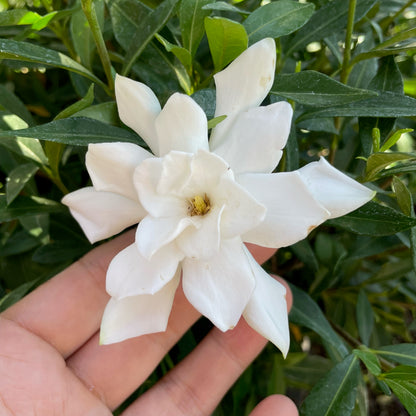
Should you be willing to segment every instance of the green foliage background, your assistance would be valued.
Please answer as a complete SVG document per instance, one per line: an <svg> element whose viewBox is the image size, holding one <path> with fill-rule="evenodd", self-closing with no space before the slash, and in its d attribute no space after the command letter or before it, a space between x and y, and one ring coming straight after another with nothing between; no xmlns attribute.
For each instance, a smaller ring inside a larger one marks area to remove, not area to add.
<svg viewBox="0 0 416 416"><path fill-rule="evenodd" d="M324 155L333 164L378 192L374 201L347 216L324 224L296 245L280 250L265 268L284 277L293 285L294 305L291 316L292 347L286 361L271 345L248 369L216 410L215 415L245 415L268 393L289 393L305 416L401 414L416 415L416 220L413 200L416 187L416 156L413 130L416 124L416 0L296 0L216 2L209 0L56 0L0 1L0 307L2 311L92 248L60 200L65 193L87 185L88 180L83 161L88 142L124 141L144 143L120 123L115 106L113 77L116 71L150 85L163 104L175 90L192 95L212 119L215 100L212 77L251 44L267 36L277 39L277 74L268 102L288 100L295 109L293 127L279 170L288 172ZM189 332L130 400L146 389L190 351L207 330L208 323L202 320Z"/></svg>

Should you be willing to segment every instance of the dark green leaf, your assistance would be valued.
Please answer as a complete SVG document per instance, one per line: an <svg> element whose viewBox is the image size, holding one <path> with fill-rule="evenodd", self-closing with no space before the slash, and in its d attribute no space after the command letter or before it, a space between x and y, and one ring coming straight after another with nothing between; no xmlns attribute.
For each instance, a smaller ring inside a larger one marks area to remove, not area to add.
<svg viewBox="0 0 416 416"><path fill-rule="evenodd" d="M329 224L341 227L355 233L364 235L381 236L391 235L410 228L416 225L416 219L407 216L389 207L380 205L374 202L370 202L349 214L333 220L328 221Z"/></svg>
<svg viewBox="0 0 416 416"><path fill-rule="evenodd" d="M336 349L341 359L348 354L348 351L342 340L334 331L319 307L309 295L298 288L291 285L294 301L292 309L290 313L290 318L291 322L304 326L314 331L323 338Z"/></svg>
<svg viewBox="0 0 416 416"><path fill-rule="evenodd" d="M223 1L218 1L214 3L210 3L202 7L202 10L212 10L223 11L234 12L239 13L244 15L249 14L250 14L250 12L242 9L230 4Z"/></svg>
<svg viewBox="0 0 416 416"><path fill-rule="evenodd" d="M283 74L276 77L271 93L290 99L305 105L329 107L362 100L378 94L372 91L349 87L319 72L309 70L291 74Z"/></svg>
<svg viewBox="0 0 416 416"><path fill-rule="evenodd" d="M0 59L6 59L31 62L39 63L44 65L56 67L72 71L89 79L106 89L106 85L96 77L86 68L62 53L33 44L27 42L23 42L6 39L0 39Z"/></svg>
<svg viewBox="0 0 416 416"><path fill-rule="evenodd" d="M7 182L6 187L6 196L7 204L10 204L17 196L24 187L29 180L31 179L38 169L38 166L31 163L27 163L18 166L10 172Z"/></svg>
<svg viewBox="0 0 416 416"><path fill-rule="evenodd" d="M93 103L94 99L94 84L91 84L86 95L80 100L66 108L57 115L54 119L55 120L63 119L69 117L82 110L88 107Z"/></svg>
<svg viewBox="0 0 416 416"><path fill-rule="evenodd" d="M344 360L336 365L312 390L303 403L300 412L300 416L350 416L355 404L355 401L360 372L357 358L352 354L347 356Z"/></svg>
<svg viewBox="0 0 416 416"><path fill-rule="evenodd" d="M45 140L73 145L78 145L85 146L91 143L114 142L118 141L135 143L140 145L144 145L139 136L127 130L109 125L90 118L78 117L74 117L53 121L49 123L27 129L12 131L4 131L0 132L0 138L14 136L30 138L36 138L40 140Z"/></svg>
<svg viewBox="0 0 416 416"><path fill-rule="evenodd" d="M33 119L30 113L20 99L7 88L3 85L0 85L0 106L2 106L9 112L18 116L23 120L29 125L34 125Z"/></svg>
<svg viewBox="0 0 416 416"><path fill-rule="evenodd" d="M31 289L37 285L41 278L40 278L24 283L18 287L7 294L7 295L0 299L0 313L6 309L18 301L26 295Z"/></svg>
<svg viewBox="0 0 416 416"><path fill-rule="evenodd" d="M74 240L70 240L66 241L54 241L48 244L42 246L37 249L33 255L33 260L39 263L46 264L50 264L57 263L65 261L69 261L81 256L91 249L91 247L86 241L83 245L77 240L75 245Z"/></svg>
<svg viewBox="0 0 416 416"><path fill-rule="evenodd" d="M216 93L214 89L205 89L195 92L192 97L197 104L203 109L208 119L214 118L216 103Z"/></svg>
<svg viewBox="0 0 416 416"><path fill-rule="evenodd" d="M40 241L36 238L30 235L24 230L21 230L14 233L7 241L5 245L1 247L0 255L5 257L9 256L23 253L32 249L40 244Z"/></svg>
<svg viewBox="0 0 416 416"><path fill-rule="evenodd" d="M338 33L343 30L346 26L349 7L349 2L342 0L334 0L329 2L316 11L309 21L299 30L288 46L287 54L297 51L313 41L320 40L335 33ZM355 13L355 21L360 20L370 9L376 1L374 0L363 0L358 2Z"/></svg>
<svg viewBox="0 0 416 416"><path fill-rule="evenodd" d="M406 381L416 381L416 366L402 365L400 365L383 374L382 377L384 380L389 379L396 380L401 381L399 380Z"/></svg>
<svg viewBox="0 0 416 416"><path fill-rule="evenodd" d="M247 32L250 44L252 44L266 37L277 38L292 33L304 25L311 17L314 11L314 5L311 3L303 4L295 2L291 0L282 0L269 3L255 10L244 22L244 26Z"/></svg>
<svg viewBox="0 0 416 416"><path fill-rule="evenodd" d="M368 88L379 91L388 91L393 92L399 94L403 94L403 81L402 76L395 61L393 57L389 56L380 60L380 66L375 77L371 81Z"/></svg>
<svg viewBox="0 0 416 416"><path fill-rule="evenodd" d="M189 70L192 66L192 57L189 51L186 49L182 47L173 44L169 42L157 33L155 36L168 52L172 52L179 60L186 69Z"/></svg>
<svg viewBox="0 0 416 416"><path fill-rule="evenodd" d="M353 352L365 365L367 368L373 375L378 376L381 372L381 368L380 363L376 355L369 350L365 349L354 349Z"/></svg>
<svg viewBox="0 0 416 416"><path fill-rule="evenodd" d="M211 18L207 17L205 20L205 27L211 54L216 72L220 71L222 69L239 55L247 48L248 38L243 25L228 19L217 17Z"/></svg>
<svg viewBox="0 0 416 416"><path fill-rule="evenodd" d="M107 102L91 106L79 111L72 116L77 117L85 117L89 118L94 119L103 123L114 125L116 126L119 125L119 121L116 103L114 102Z"/></svg>
<svg viewBox="0 0 416 416"><path fill-rule="evenodd" d="M394 380L390 379L386 379L386 382L393 391L400 401L405 407L408 412L409 412L410 416L416 416L416 385L410 382L402 381L401 382Z"/></svg>
<svg viewBox="0 0 416 416"><path fill-rule="evenodd" d="M364 344L368 345L370 337L374 327L374 316L372 308L370 303L364 290L362 288L359 292L357 301L356 312L358 331L361 339Z"/></svg>
<svg viewBox="0 0 416 416"><path fill-rule="evenodd" d="M381 347L376 350L374 348L372 351L377 354L388 359L404 365L411 365L416 366L416 344L406 343L401 343L403 344L398 344Z"/></svg>
<svg viewBox="0 0 416 416"><path fill-rule="evenodd" d="M209 4L211 0L182 0L179 11L179 18L182 37L182 41L184 48L188 50L193 58L204 34L204 18L210 15L210 11L203 8L205 5Z"/></svg>

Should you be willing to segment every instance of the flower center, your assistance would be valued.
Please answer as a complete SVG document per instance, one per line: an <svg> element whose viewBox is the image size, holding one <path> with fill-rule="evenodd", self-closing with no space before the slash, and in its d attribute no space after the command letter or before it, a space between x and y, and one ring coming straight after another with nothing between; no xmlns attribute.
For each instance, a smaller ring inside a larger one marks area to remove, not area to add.
<svg viewBox="0 0 416 416"><path fill-rule="evenodd" d="M194 216L197 215L202 216L209 212L210 208L211 208L210 204L210 200L205 193L203 197L199 195L196 195L192 198L188 200L188 212L190 216Z"/></svg>

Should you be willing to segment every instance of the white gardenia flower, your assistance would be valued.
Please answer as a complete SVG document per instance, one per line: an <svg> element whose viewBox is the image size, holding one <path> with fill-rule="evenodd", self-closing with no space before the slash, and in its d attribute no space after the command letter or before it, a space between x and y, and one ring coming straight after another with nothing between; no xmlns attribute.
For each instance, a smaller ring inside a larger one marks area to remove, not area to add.
<svg viewBox="0 0 416 416"><path fill-rule="evenodd" d="M121 120L144 139L153 153L131 143L90 144L85 161L93 186L70 193L63 200L92 243L109 237L138 222L135 242L116 255L108 268L106 286L111 298L105 310L101 327L101 343L108 344L144 334L165 331L175 292L180 283L189 302L223 331L233 329L242 315L250 326L271 341L286 355L289 347L289 335L284 286L272 278L259 266L245 247L244 242L275 248L290 245L306 237L309 231L326 220L346 214L367 202L373 197L373 192L340 172L323 159L293 172L271 173L278 164L290 130L292 110L288 103L281 102L259 107L273 84L275 68L275 45L273 39L265 39L250 47L225 69L215 75L217 94L215 116L227 115L225 119L214 128L208 141L207 119L202 109L188 96L177 93L171 96L162 110L155 95L146 85L121 76L116 76L116 99Z"/></svg>

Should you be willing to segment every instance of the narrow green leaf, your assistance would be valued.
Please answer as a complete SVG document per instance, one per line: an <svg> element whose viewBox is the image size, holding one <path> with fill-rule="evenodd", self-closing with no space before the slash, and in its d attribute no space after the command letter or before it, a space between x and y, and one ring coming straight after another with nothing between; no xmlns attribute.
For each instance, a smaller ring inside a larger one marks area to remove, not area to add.
<svg viewBox="0 0 416 416"><path fill-rule="evenodd" d="M182 37L182 41L184 48L188 50L191 56L194 57L197 49L204 35L204 18L210 15L210 11L203 8L213 0L182 0L179 10L179 18Z"/></svg>
<svg viewBox="0 0 416 416"><path fill-rule="evenodd" d="M398 344L381 347L375 350L375 349L371 350L375 353L395 362L406 365L411 365L416 366L416 344L406 343L401 343L403 344Z"/></svg>
<svg viewBox="0 0 416 416"><path fill-rule="evenodd" d="M217 17L211 18L207 17L204 22L210 50L216 72L221 70L245 50L248 44L248 38L244 26L234 21L224 18Z"/></svg>
<svg viewBox="0 0 416 416"><path fill-rule="evenodd" d="M301 416L350 416L355 404L355 401L360 372L359 368L358 361L355 355L352 354L347 356L344 360L336 365L311 391L301 406L300 413Z"/></svg>
<svg viewBox="0 0 416 416"><path fill-rule="evenodd" d="M11 9L13 10L8 10L0 12L0 26L24 25L31 25L37 21L38 21L41 16L37 13L23 9Z"/></svg>
<svg viewBox="0 0 416 416"><path fill-rule="evenodd" d="M165 48L168 52L172 52L179 60L182 64L188 71L191 69L192 65L192 57L189 51L186 49L182 47L173 44L169 42L161 36L158 34L154 35L158 40Z"/></svg>
<svg viewBox="0 0 416 416"><path fill-rule="evenodd" d="M388 379L402 381L416 381L416 366L402 365L400 365L382 374L382 379L384 380Z"/></svg>
<svg viewBox="0 0 416 416"><path fill-rule="evenodd" d="M364 290L362 288L359 292L357 300L356 312L358 331L361 339L364 344L368 345L370 337L372 333L374 326L374 316L372 308L370 303Z"/></svg>
<svg viewBox="0 0 416 416"><path fill-rule="evenodd" d="M201 8L203 9L201 10L215 10L220 11L235 12L244 15L249 15L250 13L249 11L245 10L242 9L230 4L223 1L218 1L214 3L211 3L207 4Z"/></svg>
<svg viewBox="0 0 416 416"><path fill-rule="evenodd" d="M32 163L26 163L18 166L10 172L7 180L6 187L6 199L8 205L15 199L26 184L34 175L39 167Z"/></svg>
<svg viewBox="0 0 416 416"><path fill-rule="evenodd" d="M348 350L340 337L334 331L319 307L313 299L309 295L298 288L291 285L291 289L293 294L294 302L290 315L290 319L293 323L304 326L314 331L318 334L336 349L340 356L340 358L344 358L348 354Z"/></svg>
<svg viewBox="0 0 416 416"><path fill-rule="evenodd" d="M311 2L305 4L294 2L291 0L279 0L281 1L272 2L260 7L251 13L248 18L244 21L244 26L247 32L250 44L252 44L266 37L277 38L291 33L297 30L305 24L311 17L314 11L314 6Z"/></svg>
<svg viewBox="0 0 416 416"><path fill-rule="evenodd" d="M327 108L309 111L303 114L297 121L313 118L330 117L340 116L347 117L405 117L416 116L416 99L406 96L389 92L382 92L376 97L371 98L352 103L348 103Z"/></svg>
<svg viewBox="0 0 416 416"><path fill-rule="evenodd" d="M385 381L404 406L411 416L416 416L416 385L410 382L403 381L401 382L394 380L390 379L386 379Z"/></svg>
<svg viewBox="0 0 416 416"><path fill-rule="evenodd" d="M394 145L395 145L402 135L408 133L413 132L413 129L409 128L403 128L405 129L400 129L394 132L386 141L382 146L380 149L380 152L384 152L389 149Z"/></svg>
<svg viewBox="0 0 416 416"><path fill-rule="evenodd" d="M374 375L377 376L381 374L381 368L380 363L376 355L369 350L367 349L354 349L353 352L365 365L370 372Z"/></svg>
<svg viewBox="0 0 416 416"><path fill-rule="evenodd" d="M328 224L341 227L355 233L364 235L381 236L391 235L410 228L416 226L416 219L407 216L389 207L380 205L374 202L370 202L349 214L339 218L328 221Z"/></svg>
<svg viewBox="0 0 416 416"><path fill-rule="evenodd" d="M106 102L90 106L74 114L73 117L85 117L94 119L101 122L117 126L120 124L118 114L117 107L115 102Z"/></svg>
<svg viewBox="0 0 416 416"><path fill-rule="evenodd" d="M94 100L94 84L91 84L86 95L80 100L61 111L54 119L55 120L63 119L69 117L82 110L92 105L92 104Z"/></svg>
<svg viewBox="0 0 416 416"><path fill-rule="evenodd" d="M323 39L333 34L341 32L346 26L349 7L349 2L344 0L334 0L327 3L314 13L308 22L300 29L289 43L287 53L288 55L299 50L308 44L314 41ZM376 0L363 0L358 3L355 12L355 21L357 21L367 14L367 13L376 2Z"/></svg>
<svg viewBox="0 0 416 416"><path fill-rule="evenodd" d="M224 120L225 120L227 116L226 115L222 115L214 118L208 121L208 129L212 129L213 128Z"/></svg>
<svg viewBox="0 0 416 416"><path fill-rule="evenodd" d="M54 19L58 12L57 11L53 11L43 16L32 24L31 29L35 31L39 31L47 27L50 22Z"/></svg>
<svg viewBox="0 0 416 416"><path fill-rule="evenodd" d="M54 121L38 126L26 129L14 131L0 131L0 138L17 136L19 137L34 138L73 145L78 145L85 146L91 143L112 142L116 141L131 142L141 145L145 145L139 136L127 130L109 125L90 118L78 117L73 117ZM3 142L0 139L0 144Z"/></svg>
<svg viewBox="0 0 416 416"><path fill-rule="evenodd" d="M178 0L164 0L161 4L146 17L143 21L139 22L138 30L134 33L129 46L127 50L124 64L121 72L124 76L130 71L131 67L157 32L159 32L165 25L173 12Z"/></svg>
<svg viewBox="0 0 416 416"><path fill-rule="evenodd" d="M29 125L33 125L34 123L32 116L23 103L16 95L3 85L0 84L0 106L2 106L9 112L14 114L18 116L22 119Z"/></svg>
<svg viewBox="0 0 416 416"><path fill-rule="evenodd" d="M405 184L397 176L393 176L393 189L399 206L403 213L408 216L413 216L413 203L412 196L409 190Z"/></svg>
<svg viewBox="0 0 416 416"><path fill-rule="evenodd" d="M66 55L59 52L26 42L16 41L8 39L0 39L0 59L6 59L38 63L44 65L56 67L68 70L76 73L87 78L101 86L105 89L107 89L106 85L87 69Z"/></svg>
<svg viewBox="0 0 416 416"><path fill-rule="evenodd" d="M405 161L412 160L416 158L416 154L398 152L386 153L379 153L374 153L367 158L366 173L366 178L368 181L371 180L377 176L377 174L390 165L396 162L401 161Z"/></svg>
<svg viewBox="0 0 416 416"><path fill-rule="evenodd" d="M271 91L272 94L276 94L282 97L293 100L299 103L316 107L319 106L328 107L362 100L377 95L374 91L360 89L347 86L319 72L309 70L291 74L282 74L277 76Z"/></svg>

